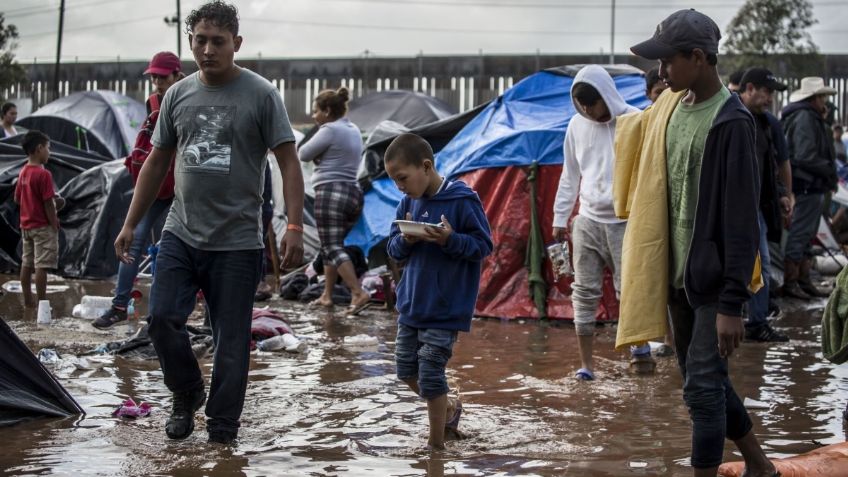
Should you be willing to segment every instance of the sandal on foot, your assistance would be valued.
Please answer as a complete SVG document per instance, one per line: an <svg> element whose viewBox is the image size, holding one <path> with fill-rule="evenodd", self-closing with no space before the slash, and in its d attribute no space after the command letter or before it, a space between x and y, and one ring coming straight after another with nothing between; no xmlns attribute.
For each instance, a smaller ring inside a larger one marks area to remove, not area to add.
<svg viewBox="0 0 848 477"><path fill-rule="evenodd" d="M361 312L368 308L373 304L370 300L365 302L358 305L352 305L348 308L347 313L348 316L356 316Z"/></svg>
<svg viewBox="0 0 848 477"><path fill-rule="evenodd" d="M454 413L450 420L445 423L445 428L452 431L456 432L458 428L458 424L460 420L462 413L463 409L461 401L456 400L456 405Z"/></svg>
<svg viewBox="0 0 848 477"><path fill-rule="evenodd" d="M575 377L576 379L586 381L593 381L595 378L593 372L585 368L581 368L576 372Z"/></svg>

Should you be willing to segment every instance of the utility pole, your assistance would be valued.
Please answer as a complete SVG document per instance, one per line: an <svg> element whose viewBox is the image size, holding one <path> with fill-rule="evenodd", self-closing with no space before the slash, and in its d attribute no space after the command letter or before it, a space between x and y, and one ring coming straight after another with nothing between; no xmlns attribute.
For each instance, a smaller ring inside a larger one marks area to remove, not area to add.
<svg viewBox="0 0 848 477"><path fill-rule="evenodd" d="M177 8L176 13L176 20L177 26L176 24L177 36L177 57L181 59L181 40L182 36L181 25L181 4L180 0L176 0L176 4Z"/></svg>
<svg viewBox="0 0 848 477"><path fill-rule="evenodd" d="M57 45L56 60L54 70L54 99L58 99L60 94L59 77L60 79L60 64L63 30L65 4L65 0L61 0L59 15L59 21Z"/></svg>
<svg viewBox="0 0 848 477"><path fill-rule="evenodd" d="M178 58L181 58L181 42L182 38L181 21L181 7L180 0L176 0L176 15L171 17L164 17L164 22L169 26L175 26L177 34L177 54Z"/></svg>
<svg viewBox="0 0 848 477"><path fill-rule="evenodd" d="M611 29L610 48L609 63L614 65L615 61L615 4L616 4L615 0L611 0Z"/></svg>

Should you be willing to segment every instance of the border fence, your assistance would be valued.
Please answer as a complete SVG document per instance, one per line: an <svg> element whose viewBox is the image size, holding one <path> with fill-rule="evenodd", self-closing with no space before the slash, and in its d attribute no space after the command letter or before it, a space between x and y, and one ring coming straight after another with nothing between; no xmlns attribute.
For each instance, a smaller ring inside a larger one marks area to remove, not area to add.
<svg viewBox="0 0 848 477"><path fill-rule="evenodd" d="M606 63L608 57L599 55L497 55L431 57L377 58L365 56L354 58L301 59L245 59L237 63L267 78L281 93L291 120L295 125L310 123L312 98L322 89L347 86L355 99L371 92L393 89L416 91L438 98L462 112L495 98L525 77L546 68L571 64ZM123 61L118 57L115 61L94 63L65 62L61 65L58 88L59 97L77 92L100 89L111 90L142 101L152 92L152 84L142 75L147 61ZM54 65L36 62L25 66L29 80L0 91L3 97L13 101L18 97L32 100L32 111L55 99ZM837 123L848 123L848 55L830 55L824 57L821 76L839 92L832 101L837 107ZM786 92L775 94L775 111L786 105L790 92L799 87L800 78L785 77L781 80L790 86ZM633 56L621 56L617 60L647 70L656 64ZM196 69L192 61L183 61L184 70L189 73Z"/></svg>

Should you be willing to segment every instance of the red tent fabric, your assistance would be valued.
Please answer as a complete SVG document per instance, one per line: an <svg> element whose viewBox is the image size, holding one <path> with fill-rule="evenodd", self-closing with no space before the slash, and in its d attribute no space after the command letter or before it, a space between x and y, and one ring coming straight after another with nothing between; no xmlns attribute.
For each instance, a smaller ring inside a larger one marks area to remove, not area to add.
<svg viewBox="0 0 848 477"><path fill-rule="evenodd" d="M530 233L530 190L525 166L478 169L459 177L479 194L491 227L495 247L493 253L484 262L478 299L475 311L476 316L514 319L521 318L540 318L529 291L528 270L525 266L525 255ZM542 233L549 243L552 239L553 205L562 169L561 165L539 166L537 204ZM545 281L550 285L547 302L548 317L554 319L573 319L573 311L570 298L572 278L563 278L555 283L550 261L545 260ZM618 304L609 270L605 280L604 293L598 312L598 321L615 321L618 316Z"/></svg>

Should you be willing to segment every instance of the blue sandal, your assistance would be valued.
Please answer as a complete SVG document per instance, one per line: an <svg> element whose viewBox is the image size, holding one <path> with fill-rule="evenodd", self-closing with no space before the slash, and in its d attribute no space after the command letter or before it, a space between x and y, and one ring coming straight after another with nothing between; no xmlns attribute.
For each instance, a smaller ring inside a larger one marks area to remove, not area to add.
<svg viewBox="0 0 848 477"><path fill-rule="evenodd" d="M585 368L581 368L576 372L575 376L578 380L589 381L593 381L595 378L594 374L589 370Z"/></svg>
<svg viewBox="0 0 848 477"><path fill-rule="evenodd" d="M449 430L457 431L459 421L461 417L463 409L462 404L458 399L456 403L455 411L451 419L445 423L445 428Z"/></svg>

